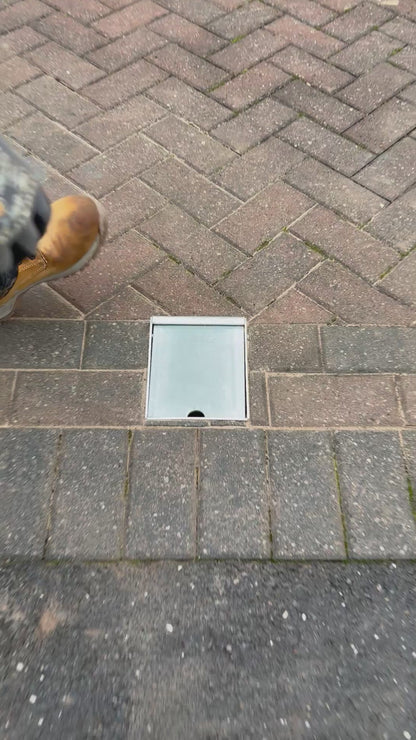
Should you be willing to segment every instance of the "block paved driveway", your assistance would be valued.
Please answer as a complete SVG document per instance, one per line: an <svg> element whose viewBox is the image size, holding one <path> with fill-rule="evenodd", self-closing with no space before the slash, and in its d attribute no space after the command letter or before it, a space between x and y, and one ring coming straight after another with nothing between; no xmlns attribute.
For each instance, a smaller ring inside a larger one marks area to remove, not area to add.
<svg viewBox="0 0 416 740"><path fill-rule="evenodd" d="M414 693L414 565L416 542L416 0L388 0L3 0L0 6L0 129L37 171L51 200L79 190L94 194L109 210L110 238L97 259L80 274L25 294L12 318L0 324L0 531L3 706L0 715L3 737L13 739L45 737L160 738L394 738L415 736ZM162 314L243 315L249 320L250 422L240 425L149 426L143 423L149 316ZM281 561L314 561L300 566Z"/></svg>
<svg viewBox="0 0 416 740"><path fill-rule="evenodd" d="M0 552L5 557L114 559L213 558L297 559L416 558L416 201L416 1L389 3L336 0L159 0L6 0L0 12L0 121L3 132L31 162L52 199L83 189L100 199L108 210L110 238L97 259L80 274L26 293L13 318L0 324L0 447L3 517ZM149 316L160 314L245 315L249 320L250 422L241 427L160 428L143 424Z"/></svg>

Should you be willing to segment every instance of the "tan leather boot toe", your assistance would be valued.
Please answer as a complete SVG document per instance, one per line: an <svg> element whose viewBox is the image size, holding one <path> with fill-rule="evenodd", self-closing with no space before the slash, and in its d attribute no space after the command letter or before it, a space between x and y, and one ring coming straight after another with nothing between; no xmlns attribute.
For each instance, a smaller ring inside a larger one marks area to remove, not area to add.
<svg viewBox="0 0 416 740"><path fill-rule="evenodd" d="M51 203L51 216L45 233L38 243L36 257L32 259L25 259L19 266L18 275L15 282L8 292L0 300L0 319L9 315L13 310L17 297L33 286L67 276L83 268L95 254L105 239L107 229L105 215L100 204L86 196L69 196Z"/></svg>

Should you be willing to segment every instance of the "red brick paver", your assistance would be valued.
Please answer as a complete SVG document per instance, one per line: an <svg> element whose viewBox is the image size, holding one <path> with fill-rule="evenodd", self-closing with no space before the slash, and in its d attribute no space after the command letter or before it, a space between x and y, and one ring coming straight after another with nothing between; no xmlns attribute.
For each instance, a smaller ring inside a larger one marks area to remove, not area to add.
<svg viewBox="0 0 416 740"><path fill-rule="evenodd" d="M399 0L397 6L372 0L251 0L17 0L0 9L0 127L45 178L45 188L50 198L84 190L100 198L109 213L109 239L96 260L81 273L28 293L17 305L16 320L56 318L62 321L145 321L154 313L246 315L256 325L310 325L416 326L416 190L416 14L411 0ZM398 425L414 421L414 381L358 377L271 378L263 367L253 377L256 423L283 425ZM142 424L142 400L132 402L130 380L142 388L142 377L76 371L37 375L27 375L39 396L29 416L32 424L70 423L73 404L73 423L119 423L123 412L132 423ZM29 399L22 376L15 387L4 373L7 423L21 423ZM120 401L120 411L110 403L101 410L95 400L108 387ZM303 329L294 335L302 344Z"/></svg>

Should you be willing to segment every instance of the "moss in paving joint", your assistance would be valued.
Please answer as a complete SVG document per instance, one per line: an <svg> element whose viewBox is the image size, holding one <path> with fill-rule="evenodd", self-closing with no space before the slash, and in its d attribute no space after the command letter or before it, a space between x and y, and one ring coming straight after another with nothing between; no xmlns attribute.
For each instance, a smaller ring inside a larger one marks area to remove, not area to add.
<svg viewBox="0 0 416 740"><path fill-rule="evenodd" d="M340 512L341 522L343 535L343 539L346 556L348 560L349 554L347 534L346 520L345 515L343 510L342 501L340 481L337 461L335 451L333 454L333 465L336 484L338 495L338 500Z"/></svg>
<svg viewBox="0 0 416 740"><path fill-rule="evenodd" d="M238 309L242 310L242 306L238 304L236 300L234 300L231 296L227 295L226 296L227 300L238 308Z"/></svg>
<svg viewBox="0 0 416 740"><path fill-rule="evenodd" d="M411 509L413 517L416 522L416 498L413 489L411 481L409 476L407 476L407 484L409 499Z"/></svg>
<svg viewBox="0 0 416 740"><path fill-rule="evenodd" d="M233 271L233 268L230 268L222 273L218 281L217 282L224 279L230 275Z"/></svg>
<svg viewBox="0 0 416 740"><path fill-rule="evenodd" d="M237 43L246 37L247 34L243 34L235 37L231 40L230 44L234 44Z"/></svg>
<svg viewBox="0 0 416 740"><path fill-rule="evenodd" d="M175 263L176 264L180 265L181 263L179 259L174 256L170 254L168 255L168 259Z"/></svg>
<svg viewBox="0 0 416 740"><path fill-rule="evenodd" d="M271 499L270 482L270 462L269 445L268 432L264 429L264 443L266 478L266 483L268 491L269 502L268 509L268 522L269 532L270 554L270 559L273 560L273 542L272 519Z"/></svg>
<svg viewBox="0 0 416 740"><path fill-rule="evenodd" d="M263 249L269 245L271 241L271 239L267 239L262 242L261 242L259 246L255 249L253 254L255 254Z"/></svg>
<svg viewBox="0 0 416 740"><path fill-rule="evenodd" d="M226 84L227 80L224 80L212 86L206 90L207 95L208 94L220 88Z"/></svg>
<svg viewBox="0 0 416 740"><path fill-rule="evenodd" d="M124 508L123 525L122 530L119 536L120 558L121 559L125 557L127 529L129 513L129 501L130 479L131 450L133 439L133 431L129 428L127 436L127 445L126 466L123 493L122 497Z"/></svg>
<svg viewBox="0 0 416 740"><path fill-rule="evenodd" d="M328 256L322 249L313 243L309 242L310 241L303 240L304 244L310 249L325 258Z"/></svg>
<svg viewBox="0 0 416 740"><path fill-rule="evenodd" d="M392 270L396 265L393 265L388 268L382 273L379 275L378 280L383 280Z"/></svg>
<svg viewBox="0 0 416 740"><path fill-rule="evenodd" d="M393 49L391 53L388 55L388 59L389 58L396 55L397 54L403 49L403 47L400 47Z"/></svg>
<svg viewBox="0 0 416 740"><path fill-rule="evenodd" d="M50 493L48 503L48 508L46 526L46 531L42 553L42 559L45 560L52 529L55 498L60 468L63 442L63 433L61 429L59 434L56 446L55 459L51 481Z"/></svg>
<svg viewBox="0 0 416 740"><path fill-rule="evenodd" d="M405 252L400 253L399 260L400 261L411 254L416 248L416 243Z"/></svg>

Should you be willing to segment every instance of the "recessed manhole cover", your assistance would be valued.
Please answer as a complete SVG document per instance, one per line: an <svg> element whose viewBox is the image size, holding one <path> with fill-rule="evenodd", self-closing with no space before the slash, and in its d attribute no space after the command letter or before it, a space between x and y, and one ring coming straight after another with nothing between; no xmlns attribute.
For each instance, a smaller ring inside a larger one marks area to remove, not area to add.
<svg viewBox="0 0 416 740"><path fill-rule="evenodd" d="M150 420L181 420L196 418L204 418L214 420L247 420L247 371L246 322L244 318L224 317L152 317L150 324L150 344L147 389L146 418Z"/></svg>

